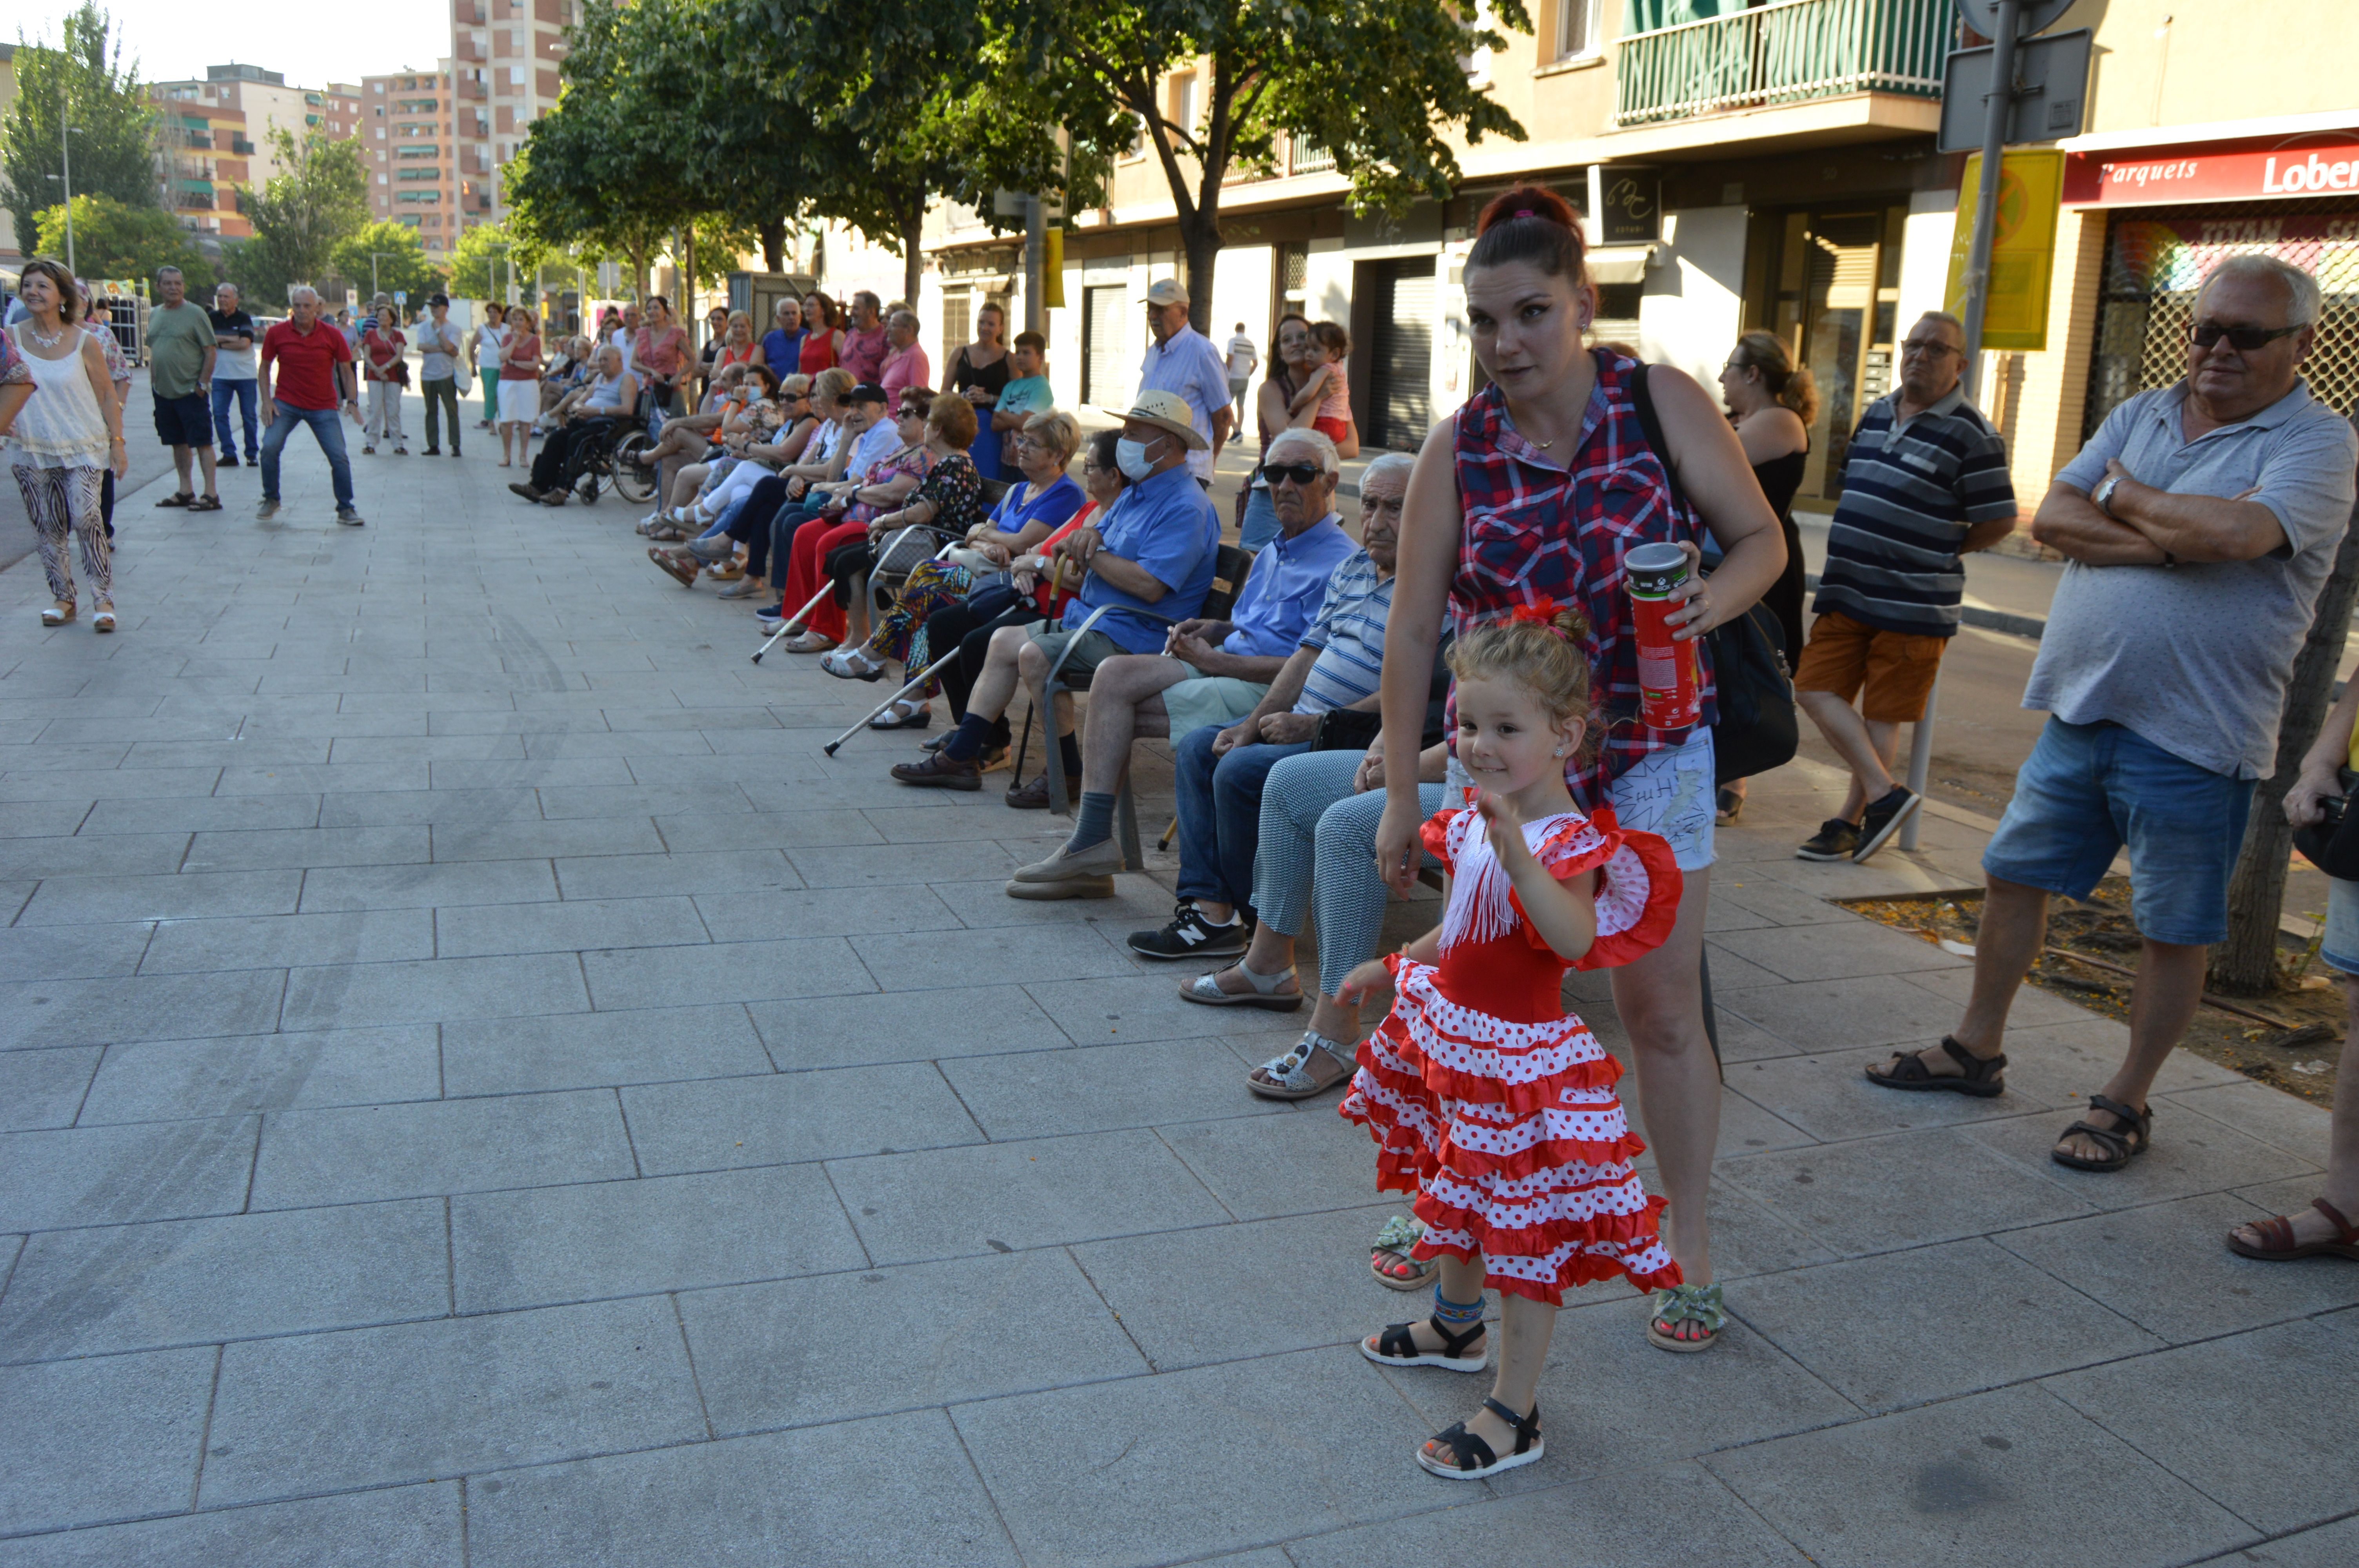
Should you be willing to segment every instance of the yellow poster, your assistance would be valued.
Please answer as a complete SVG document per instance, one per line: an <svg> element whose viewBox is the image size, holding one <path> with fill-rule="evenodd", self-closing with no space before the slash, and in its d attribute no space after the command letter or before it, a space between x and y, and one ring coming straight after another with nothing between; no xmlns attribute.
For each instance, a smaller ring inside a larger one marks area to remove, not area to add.
<svg viewBox="0 0 2359 1568"><path fill-rule="evenodd" d="M1982 343L1984 350L2045 351L2049 299L2065 154L2054 149L2008 149L2003 159ZM1981 184L1981 153L1967 157L1949 265L1945 308L1963 319L1964 278Z"/></svg>
<svg viewBox="0 0 2359 1568"><path fill-rule="evenodd" d="M1060 225L1047 229L1044 238L1042 304L1045 308L1061 308L1066 305L1062 280L1063 264L1063 229Z"/></svg>

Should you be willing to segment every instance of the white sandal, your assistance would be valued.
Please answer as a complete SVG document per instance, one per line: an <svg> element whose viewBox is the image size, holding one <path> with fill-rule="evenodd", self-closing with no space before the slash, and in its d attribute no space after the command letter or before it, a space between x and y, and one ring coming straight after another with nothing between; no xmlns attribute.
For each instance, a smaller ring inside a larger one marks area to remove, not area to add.
<svg viewBox="0 0 2359 1568"><path fill-rule="evenodd" d="M1354 1071L1352 1048L1309 1030L1291 1050L1261 1065L1248 1075L1248 1090L1262 1098L1283 1100L1309 1099L1350 1080Z"/></svg>
<svg viewBox="0 0 2359 1568"><path fill-rule="evenodd" d="M820 659L819 666L822 671L839 678L854 679L870 682L880 680L886 673L885 667L869 659L863 650L841 646Z"/></svg>
<svg viewBox="0 0 2359 1568"><path fill-rule="evenodd" d="M1252 989L1245 993L1233 993L1221 989L1216 980L1220 970L1200 975L1179 988L1182 999L1204 1005L1223 1007L1245 1006L1281 1011L1298 1011L1304 1000L1299 985L1295 990L1281 992L1277 989L1296 976L1293 965L1274 975L1265 975L1252 969L1240 958L1228 967L1245 978Z"/></svg>

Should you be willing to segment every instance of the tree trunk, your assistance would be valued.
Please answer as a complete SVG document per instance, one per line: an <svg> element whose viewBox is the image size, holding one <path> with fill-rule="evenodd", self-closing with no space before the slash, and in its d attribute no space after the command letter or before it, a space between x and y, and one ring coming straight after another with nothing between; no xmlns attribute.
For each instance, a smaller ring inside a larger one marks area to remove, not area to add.
<svg viewBox="0 0 2359 1568"><path fill-rule="evenodd" d="M1217 214L1200 211L1191 218L1183 218L1180 226L1187 273L1185 280L1190 300L1190 319L1196 330L1209 338L1213 336L1212 313L1217 258L1224 242L1217 222Z"/></svg>
<svg viewBox="0 0 2359 1568"><path fill-rule="evenodd" d="M904 212L901 223L901 233L905 267L903 300L913 311L918 308L920 294L923 265L921 243L924 206L922 199Z"/></svg>
<svg viewBox="0 0 2359 1568"><path fill-rule="evenodd" d="M766 271L775 275L783 271L786 231L787 225L783 218L763 222L757 227Z"/></svg>
<svg viewBox="0 0 2359 1568"><path fill-rule="evenodd" d="M2224 995L2260 996L2274 989L2279 918L2293 834L2281 808L2284 795L2297 779L2302 759L2314 742L2331 701L2337 664L2350 630L2355 600L2359 600L2359 508L2354 508L2352 526L2340 546L2330 578L2321 592L2313 622L2293 665L2281 720L2274 773L2256 788L2244 845L2228 890L2229 934L2210 955L2210 987Z"/></svg>

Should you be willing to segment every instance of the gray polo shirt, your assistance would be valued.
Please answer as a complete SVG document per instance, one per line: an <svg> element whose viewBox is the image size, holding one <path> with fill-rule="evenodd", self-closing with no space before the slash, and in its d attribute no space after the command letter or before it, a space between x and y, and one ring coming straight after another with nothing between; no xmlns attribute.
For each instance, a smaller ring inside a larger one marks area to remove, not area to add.
<svg viewBox="0 0 2359 1568"><path fill-rule="evenodd" d="M2245 498L2267 507L2283 525L2288 545L2256 560L2161 567L2065 565L2022 704L2075 724L2117 722L2159 748L2213 773L2253 780L2272 774L2286 684L2350 517L2359 472L2359 437L2348 420L2311 397L2305 384L2247 419L2186 440L2181 417L2187 385L2182 383L2136 395L2113 410L2097 433L2055 480L2086 494L2103 479L2108 460L2118 460L2137 482L2178 493Z"/></svg>

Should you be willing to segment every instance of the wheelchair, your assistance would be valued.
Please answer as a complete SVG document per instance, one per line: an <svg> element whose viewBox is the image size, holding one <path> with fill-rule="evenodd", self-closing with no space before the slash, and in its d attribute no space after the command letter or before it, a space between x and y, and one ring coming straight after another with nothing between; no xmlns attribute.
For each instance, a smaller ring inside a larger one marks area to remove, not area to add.
<svg viewBox="0 0 2359 1568"><path fill-rule="evenodd" d="M653 395L643 391L637 406L627 419L618 416L602 416L579 422L575 427L580 433L569 448L558 488L589 503L595 503L603 487L611 489L633 504L644 503L654 495L658 481L655 468L636 463L634 456L656 444Z"/></svg>

